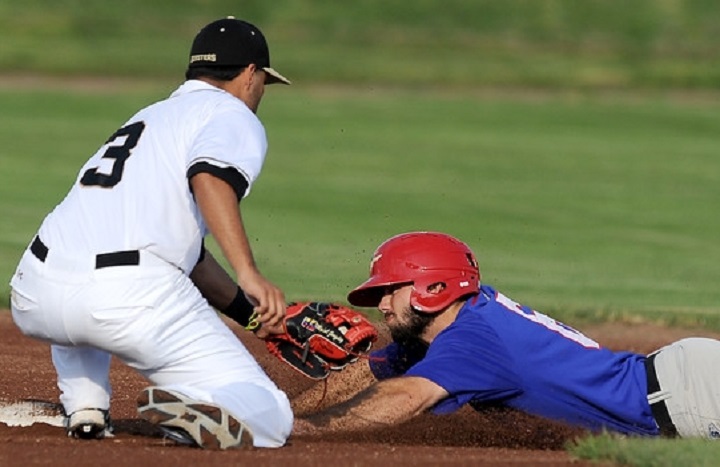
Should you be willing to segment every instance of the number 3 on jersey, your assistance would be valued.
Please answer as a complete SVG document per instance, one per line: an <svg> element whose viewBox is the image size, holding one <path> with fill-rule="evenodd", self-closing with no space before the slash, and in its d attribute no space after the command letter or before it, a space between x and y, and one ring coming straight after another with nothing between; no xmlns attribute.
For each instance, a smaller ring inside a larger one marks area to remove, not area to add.
<svg viewBox="0 0 720 467"><path fill-rule="evenodd" d="M122 128L117 131L107 140L105 144L110 144L105 151L101 158L114 160L110 174L99 172L97 167L89 169L82 176L80 183L85 186L100 186L106 188L112 188L121 180L123 173L125 162L130 156L132 150L137 144L141 135L145 128L144 122L140 121L129 125ZM120 139L125 136L124 140Z"/></svg>

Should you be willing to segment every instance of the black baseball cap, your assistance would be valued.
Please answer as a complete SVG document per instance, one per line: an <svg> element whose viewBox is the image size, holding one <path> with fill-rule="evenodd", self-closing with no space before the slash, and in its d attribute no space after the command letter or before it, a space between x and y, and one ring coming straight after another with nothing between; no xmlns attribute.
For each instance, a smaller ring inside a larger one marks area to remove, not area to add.
<svg viewBox="0 0 720 467"><path fill-rule="evenodd" d="M191 48L189 64L189 68L206 67L223 67L246 66L252 63L267 73L266 84L280 83L291 84L289 80L270 67L269 49L265 37L257 27L249 23L230 16L213 22L202 28L195 38Z"/></svg>

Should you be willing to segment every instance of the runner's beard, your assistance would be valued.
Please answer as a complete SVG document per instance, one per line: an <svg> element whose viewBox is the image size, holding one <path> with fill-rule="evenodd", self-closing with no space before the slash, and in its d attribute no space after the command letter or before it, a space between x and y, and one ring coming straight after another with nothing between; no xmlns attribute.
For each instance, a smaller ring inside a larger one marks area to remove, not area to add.
<svg viewBox="0 0 720 467"><path fill-rule="evenodd" d="M423 342L421 337L426 329L435 318L435 314L427 314L419 312L408 306L404 311L405 316L409 318L406 323L396 324L389 329L393 340L401 345L410 346L417 344L421 344L428 345Z"/></svg>

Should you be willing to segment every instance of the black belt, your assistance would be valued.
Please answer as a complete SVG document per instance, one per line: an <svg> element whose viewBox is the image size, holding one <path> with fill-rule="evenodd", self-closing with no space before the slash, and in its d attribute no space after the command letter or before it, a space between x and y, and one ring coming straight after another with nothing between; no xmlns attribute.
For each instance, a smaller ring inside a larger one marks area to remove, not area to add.
<svg viewBox="0 0 720 467"><path fill-rule="evenodd" d="M95 268L98 269L117 266L135 266L140 264L140 255L138 250L128 250L126 251L121 251L99 254L95 256ZM50 250L36 235L30 247L30 250L36 258L44 263Z"/></svg>
<svg viewBox="0 0 720 467"><path fill-rule="evenodd" d="M676 428L670 417L667 407L663 399L650 405L653 416L659 428L661 435L665 437L677 437L678 433ZM646 357L645 364L647 378L648 396L661 390L656 374L654 362L656 354Z"/></svg>

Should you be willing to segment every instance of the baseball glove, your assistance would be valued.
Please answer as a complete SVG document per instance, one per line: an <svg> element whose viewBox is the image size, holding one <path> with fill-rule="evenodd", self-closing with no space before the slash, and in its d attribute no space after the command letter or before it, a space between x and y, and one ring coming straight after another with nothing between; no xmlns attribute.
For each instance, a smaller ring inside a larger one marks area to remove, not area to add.
<svg viewBox="0 0 720 467"><path fill-rule="evenodd" d="M347 307L328 303L316 302L304 302L300 303L289 303L283 325L285 330L284 334L274 334L266 337L266 345L271 353L307 377L317 380L321 380L327 377L331 371L338 371L367 354L378 336L378 331L365 316Z"/></svg>

